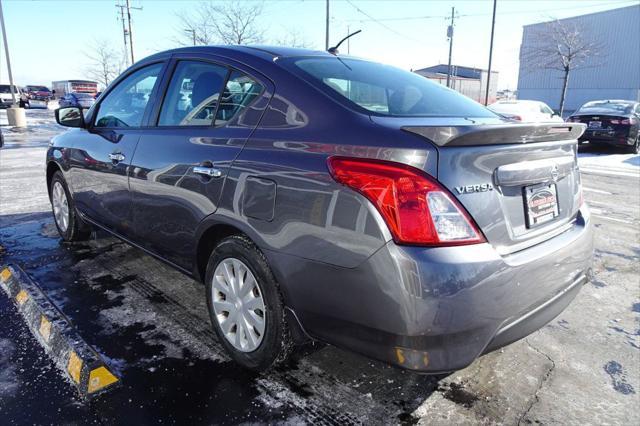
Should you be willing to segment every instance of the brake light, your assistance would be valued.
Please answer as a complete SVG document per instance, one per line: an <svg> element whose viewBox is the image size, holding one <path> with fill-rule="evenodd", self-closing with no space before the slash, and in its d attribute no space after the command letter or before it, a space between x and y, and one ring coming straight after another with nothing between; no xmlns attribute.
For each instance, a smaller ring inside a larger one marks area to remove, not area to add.
<svg viewBox="0 0 640 426"><path fill-rule="evenodd" d="M630 119L629 118L626 118L622 119L614 119L610 120L610 123L613 124L617 124L628 125L635 124L635 120L634 118Z"/></svg>
<svg viewBox="0 0 640 426"><path fill-rule="evenodd" d="M473 221L465 211L437 181L422 171L410 166L393 162L378 160L341 157L330 157L328 161L329 172L336 181L353 189L369 199L381 214L390 230L396 243L429 246L459 245L485 242L484 238Z"/></svg>

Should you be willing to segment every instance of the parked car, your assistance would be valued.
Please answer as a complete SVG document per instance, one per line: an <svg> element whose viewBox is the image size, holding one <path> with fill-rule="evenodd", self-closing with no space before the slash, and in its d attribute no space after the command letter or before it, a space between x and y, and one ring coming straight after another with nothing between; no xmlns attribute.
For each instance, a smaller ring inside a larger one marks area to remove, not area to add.
<svg viewBox="0 0 640 426"><path fill-rule="evenodd" d="M577 140L586 126L562 123L525 125L508 121L462 95L416 74L373 62L302 49L235 46L183 48L153 55L135 64L114 81L86 115L77 106L56 109L57 123L76 128L55 137L48 150L46 176L57 230L66 242L87 238L92 227L103 229L204 283L213 328L229 354L243 366L260 371L286 360L294 343L310 338L340 346L401 367L428 373L451 371L467 366L477 357L521 338L546 324L567 306L588 278L593 250L592 227L576 163Z"/></svg>
<svg viewBox="0 0 640 426"><path fill-rule="evenodd" d="M69 93L59 98L59 107L68 107L72 106L74 107L89 108L95 103L95 99L92 94L84 93Z"/></svg>
<svg viewBox="0 0 640 426"><path fill-rule="evenodd" d="M488 106L489 109L501 115L514 120L531 123L546 122L563 122L562 118L557 114L546 104L540 101L524 100L501 100Z"/></svg>
<svg viewBox="0 0 640 426"><path fill-rule="evenodd" d="M607 145L625 148L629 153L640 154L640 103L634 101L618 100L599 100L587 102L569 117L566 121L584 123L588 125L587 129L579 140L580 143L586 142L596 145Z"/></svg>
<svg viewBox="0 0 640 426"><path fill-rule="evenodd" d="M46 108L50 100L53 99L53 93L45 86L32 85L28 85L23 88L24 97L25 101L25 106L29 108L39 108L37 107Z"/></svg>
<svg viewBox="0 0 640 426"><path fill-rule="evenodd" d="M11 92L11 86L8 84L2 84L0 87L0 107L5 108L10 107L13 103L13 96ZM25 107L25 100L24 95L22 91L19 86L13 85L13 91L16 99L16 103L21 107Z"/></svg>

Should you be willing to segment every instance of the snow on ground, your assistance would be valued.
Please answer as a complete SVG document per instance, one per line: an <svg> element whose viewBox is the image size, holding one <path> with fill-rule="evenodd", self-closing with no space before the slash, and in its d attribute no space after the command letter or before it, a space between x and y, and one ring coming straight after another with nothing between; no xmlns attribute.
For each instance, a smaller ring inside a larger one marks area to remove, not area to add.
<svg viewBox="0 0 640 426"><path fill-rule="evenodd" d="M580 152L578 161L581 171L585 173L596 174L619 176L636 177L640 177L640 155L621 153L616 150L604 147L592 152Z"/></svg>

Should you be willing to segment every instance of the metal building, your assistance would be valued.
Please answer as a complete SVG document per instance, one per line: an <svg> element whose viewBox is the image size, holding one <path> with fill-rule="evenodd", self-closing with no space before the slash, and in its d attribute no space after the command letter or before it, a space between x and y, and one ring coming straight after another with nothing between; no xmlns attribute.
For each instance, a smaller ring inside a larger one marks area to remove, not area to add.
<svg viewBox="0 0 640 426"><path fill-rule="evenodd" d="M484 104L488 71L482 69L462 66L452 65L452 74L450 80L450 87L455 90L480 103ZM446 63L433 66L413 71L414 72L442 85L446 85L448 66ZM488 103L490 104L496 101L496 95L498 83L498 71L492 71L489 86L489 92Z"/></svg>
<svg viewBox="0 0 640 426"><path fill-rule="evenodd" d="M559 20L584 31L585 36L601 44L601 56L589 58L585 68L572 70L569 76L567 95L565 102L565 115L569 114L586 102L599 99L617 99L640 100L640 5L626 7ZM555 110L559 109L563 80L562 71L529 67L522 59L523 51L536 44L536 39L546 24L546 22L524 26L520 53L521 57L518 82L518 99L543 101Z"/></svg>

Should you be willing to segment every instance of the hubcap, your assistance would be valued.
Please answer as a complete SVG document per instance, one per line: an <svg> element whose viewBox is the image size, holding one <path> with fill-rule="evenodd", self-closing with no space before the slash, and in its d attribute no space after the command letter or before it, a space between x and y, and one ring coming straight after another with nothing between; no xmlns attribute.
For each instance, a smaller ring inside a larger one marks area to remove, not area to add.
<svg viewBox="0 0 640 426"><path fill-rule="evenodd" d="M263 338L265 327L265 308L263 296L256 280L250 269L240 260L233 258L227 258L220 262L214 271L212 290L212 303L216 319L227 340L237 349L243 352L251 352L258 348Z"/></svg>
<svg viewBox="0 0 640 426"><path fill-rule="evenodd" d="M66 232L69 222L69 208L65 190L60 182L56 181L53 186L52 197L53 210L56 223L62 232Z"/></svg>

